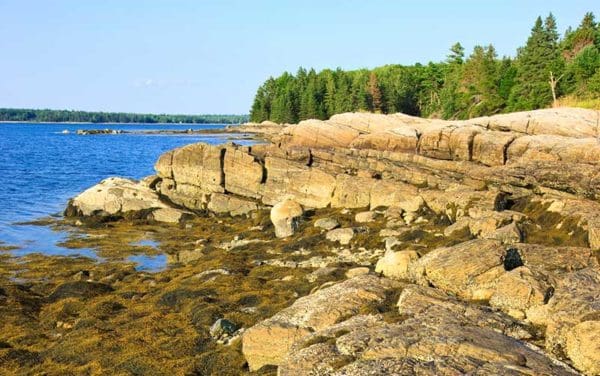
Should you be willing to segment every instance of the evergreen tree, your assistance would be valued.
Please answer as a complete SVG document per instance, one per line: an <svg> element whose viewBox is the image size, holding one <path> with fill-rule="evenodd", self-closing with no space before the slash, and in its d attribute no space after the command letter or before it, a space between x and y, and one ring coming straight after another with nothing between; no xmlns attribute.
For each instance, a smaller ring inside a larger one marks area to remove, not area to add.
<svg viewBox="0 0 600 376"><path fill-rule="evenodd" d="M510 110L529 110L546 107L552 102L552 90L548 83L552 72L553 77L560 77L562 73L562 60L558 46L558 34L556 30L556 21L551 13L544 22L538 17L527 41L526 46L519 50L517 58L517 82L512 91L510 101Z"/></svg>
<svg viewBox="0 0 600 376"><path fill-rule="evenodd" d="M344 71L338 68L334 71L327 69L317 73L314 69L299 68L295 76L287 73L275 79L271 78L258 88L251 110L251 117L255 122L269 119L280 122L292 122L309 118L326 119L337 113L356 111L371 111L385 113L402 112L415 115L448 118L464 118L510 111L543 108L553 103L553 99L570 93L582 98L587 97L598 98L600 89L600 29L592 13L587 13L577 29L569 29L560 40L555 17L551 13L545 20L537 19L525 46L519 49L515 59L505 57L499 60L493 46L476 46L471 54L466 60L463 46L459 43L452 45L445 61L423 65L418 63L412 66L388 65L369 70ZM96 119L104 119L106 115L98 114Z"/></svg>
<svg viewBox="0 0 600 376"><path fill-rule="evenodd" d="M465 51L463 46L458 42L457 41L450 49L450 53L447 57L446 61L450 64L462 64L464 61L464 53Z"/></svg>

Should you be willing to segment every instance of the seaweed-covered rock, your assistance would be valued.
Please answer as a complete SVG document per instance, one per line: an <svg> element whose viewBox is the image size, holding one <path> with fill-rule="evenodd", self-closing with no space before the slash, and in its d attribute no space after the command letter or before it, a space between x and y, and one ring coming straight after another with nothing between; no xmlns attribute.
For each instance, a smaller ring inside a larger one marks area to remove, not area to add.
<svg viewBox="0 0 600 376"><path fill-rule="evenodd" d="M111 286L103 283L83 281L75 281L73 282L67 282L57 286L53 292L47 297L51 301L55 301L67 298L82 298L86 299L106 294L114 291Z"/></svg>

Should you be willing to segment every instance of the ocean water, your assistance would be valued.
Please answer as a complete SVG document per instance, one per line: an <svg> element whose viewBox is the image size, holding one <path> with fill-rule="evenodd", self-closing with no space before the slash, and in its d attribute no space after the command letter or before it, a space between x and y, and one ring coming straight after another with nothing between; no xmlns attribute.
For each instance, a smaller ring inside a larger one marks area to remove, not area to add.
<svg viewBox="0 0 600 376"><path fill-rule="evenodd" d="M74 253L94 258L94 250L72 250L57 246L65 237L64 233L54 231L48 227L23 223L61 214L69 198L109 176L120 176L138 179L154 173L153 165L159 155L176 147L197 142L216 144L227 142L231 134L143 134L139 131L155 130L218 129L223 125L201 125L79 124L48 124L6 123L0 125L0 246L15 246L11 253L18 256L36 252L54 255L70 255ZM91 135L75 135L77 129L116 129L133 133ZM150 258L149 265L143 265L144 259L138 258L143 268L153 269L162 259Z"/></svg>

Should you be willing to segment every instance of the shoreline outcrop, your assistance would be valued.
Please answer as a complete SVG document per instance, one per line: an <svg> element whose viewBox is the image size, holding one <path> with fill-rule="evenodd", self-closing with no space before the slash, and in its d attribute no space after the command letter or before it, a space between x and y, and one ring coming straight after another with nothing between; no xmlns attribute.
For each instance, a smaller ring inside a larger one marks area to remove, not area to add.
<svg viewBox="0 0 600 376"><path fill-rule="evenodd" d="M426 120L405 115L339 114L328 120L307 120L295 125L265 124L271 143L251 146L192 144L164 153L155 164L156 176L139 183L122 179L108 179L72 199L65 214L69 216L131 217L177 223L196 215L225 215L249 217L268 208L276 237L297 239L299 247L290 249L298 255L309 255L316 244L328 244L338 252L334 258L318 256L293 263L281 261L281 266L322 269L344 262L368 267L366 273L301 297L293 305L243 331L242 350L251 371L277 365L279 375L323 374L348 375L379 374L575 374L600 375L598 359L600 336L600 112L580 109L550 109L458 121ZM356 210L352 223L341 222L333 215L305 228L300 225L310 213L337 213ZM378 236L371 232L382 223ZM308 232L303 239L296 230Z"/></svg>

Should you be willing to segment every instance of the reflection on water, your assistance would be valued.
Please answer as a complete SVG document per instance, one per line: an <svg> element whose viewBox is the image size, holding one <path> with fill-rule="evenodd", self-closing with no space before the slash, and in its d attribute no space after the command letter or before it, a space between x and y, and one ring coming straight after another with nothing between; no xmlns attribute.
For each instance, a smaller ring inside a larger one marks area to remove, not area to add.
<svg viewBox="0 0 600 376"><path fill-rule="evenodd" d="M2 235L8 239L8 244L11 244L10 239L26 239L21 241L17 248L10 251L11 254L18 257L34 253L40 253L55 256L82 256L100 260L96 253L90 249L72 249L63 247L56 245L66 241L67 233L54 231L50 228L45 226L31 225L18 225L12 226Z"/></svg>
<svg viewBox="0 0 600 376"><path fill-rule="evenodd" d="M152 256L148 255L133 255L128 257L127 260L136 263L136 270L141 271L153 272L157 272L163 270L167 265L167 257L164 253L159 255Z"/></svg>
<svg viewBox="0 0 600 376"><path fill-rule="evenodd" d="M145 247L149 247L157 249L159 245L159 243L153 240L149 239L142 239L142 240L135 242L129 244L133 246Z"/></svg>

